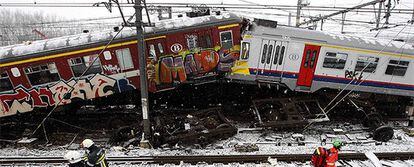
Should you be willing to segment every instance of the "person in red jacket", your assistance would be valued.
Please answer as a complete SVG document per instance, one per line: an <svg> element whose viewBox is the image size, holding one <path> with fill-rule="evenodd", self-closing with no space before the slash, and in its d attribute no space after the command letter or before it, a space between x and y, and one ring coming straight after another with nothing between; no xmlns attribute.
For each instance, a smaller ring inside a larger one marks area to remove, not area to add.
<svg viewBox="0 0 414 167"><path fill-rule="evenodd" d="M343 145L341 141L334 141L333 143L333 147L329 149L324 148L322 147L318 147L313 154L311 158L311 164L315 167L336 167L335 164L335 163L338 159L338 152L341 146Z"/></svg>
<svg viewBox="0 0 414 167"><path fill-rule="evenodd" d="M325 161L326 162L324 167L336 167L336 165L335 164L338 159L338 152L343 144L342 142L337 140L333 142L333 147L328 150L328 154Z"/></svg>

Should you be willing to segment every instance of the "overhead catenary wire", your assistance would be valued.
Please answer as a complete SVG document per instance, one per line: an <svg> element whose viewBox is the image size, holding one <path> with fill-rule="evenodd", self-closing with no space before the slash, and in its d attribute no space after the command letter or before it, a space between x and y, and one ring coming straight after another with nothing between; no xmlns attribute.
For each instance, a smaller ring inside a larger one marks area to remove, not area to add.
<svg viewBox="0 0 414 167"><path fill-rule="evenodd" d="M274 9L284 11L292 10L292 13L298 7L295 5L260 5L228 4L217 4L209 3L211 4L195 3L148 3L148 5L152 5L157 6L154 8L163 7L186 8L190 8L194 6L201 5L209 5L206 7L213 8L222 8L229 9L227 8L249 9ZM94 8L107 7L103 5L95 6L93 7L94 3L35 3L37 4L29 3L1 3L0 5L3 7L87 7ZM347 7L340 7L318 6L305 6L304 9L316 11L336 12L341 10L348 9ZM391 13L406 14L412 14L412 9L404 8L395 9L395 11L391 11ZM374 13L373 8L362 8L357 11L349 11L351 12ZM120 3L120 7L132 7L132 4L124 3Z"/></svg>

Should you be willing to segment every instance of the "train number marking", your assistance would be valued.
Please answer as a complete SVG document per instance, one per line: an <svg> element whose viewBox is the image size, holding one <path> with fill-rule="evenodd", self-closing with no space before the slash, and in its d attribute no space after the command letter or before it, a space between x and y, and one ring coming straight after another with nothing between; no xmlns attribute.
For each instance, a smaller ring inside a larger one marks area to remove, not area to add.
<svg viewBox="0 0 414 167"><path fill-rule="evenodd" d="M180 44L178 43L174 43L176 44L173 44L170 48L172 52L176 53L180 52L183 48L184 47Z"/></svg>

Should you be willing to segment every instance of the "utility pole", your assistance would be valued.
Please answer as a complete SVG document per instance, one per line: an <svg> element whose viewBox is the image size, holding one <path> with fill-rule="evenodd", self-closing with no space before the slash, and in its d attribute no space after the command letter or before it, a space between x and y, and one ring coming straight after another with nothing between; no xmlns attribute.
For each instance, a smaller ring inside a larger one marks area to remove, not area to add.
<svg viewBox="0 0 414 167"><path fill-rule="evenodd" d="M375 0L362 4L349 8L347 8L343 10L338 11L327 15L321 16L323 17L313 18L311 19L302 23L299 23L299 25L309 24L310 23L318 21L329 18L330 17L344 13L346 13L350 11L362 8L366 6L373 5L380 2L384 2L386 0ZM298 8L298 12L300 12L299 10Z"/></svg>
<svg viewBox="0 0 414 167"><path fill-rule="evenodd" d="M389 22L389 18L391 14L390 15L391 9L391 0L388 0L388 2L386 6L387 7L387 11L384 17L386 18L385 24L389 24L388 20Z"/></svg>
<svg viewBox="0 0 414 167"><path fill-rule="evenodd" d="M413 11L412 15L411 24L413 24L414 20L414 0L413 1Z"/></svg>
<svg viewBox="0 0 414 167"><path fill-rule="evenodd" d="M323 27L324 21L322 18L321 23L321 25L320 30L323 31Z"/></svg>
<svg viewBox="0 0 414 167"><path fill-rule="evenodd" d="M297 5L296 21L296 27L299 27L300 25L300 16L302 5L302 0L298 0Z"/></svg>
<svg viewBox="0 0 414 167"><path fill-rule="evenodd" d="M288 26L291 26L291 19L292 15L293 14L289 13L288 20Z"/></svg>
<svg viewBox="0 0 414 167"><path fill-rule="evenodd" d="M142 17L142 11L141 0L135 0L135 4L134 6L136 15L136 19L135 23L137 34L137 43L138 51L139 63L140 83L141 101L143 120L143 129L144 129L140 145L141 147L148 148L150 147L149 140L148 140L150 136L150 128L148 100L148 90L147 77L146 62L144 42L143 28Z"/></svg>
<svg viewBox="0 0 414 167"><path fill-rule="evenodd" d="M383 2L379 2L379 6L378 13L376 20L376 28L379 28L379 26L381 15L382 6Z"/></svg>
<svg viewBox="0 0 414 167"><path fill-rule="evenodd" d="M342 13L342 19L341 26L342 24L341 29L341 34L344 34L344 29L345 21L346 13Z"/></svg>

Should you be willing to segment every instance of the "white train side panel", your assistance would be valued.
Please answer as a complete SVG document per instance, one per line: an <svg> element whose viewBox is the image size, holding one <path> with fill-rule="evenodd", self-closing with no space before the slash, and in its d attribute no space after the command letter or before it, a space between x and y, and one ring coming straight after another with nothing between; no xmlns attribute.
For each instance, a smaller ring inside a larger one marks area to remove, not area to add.
<svg viewBox="0 0 414 167"><path fill-rule="evenodd" d="M284 84L292 90L299 91L314 92L322 88L343 89L375 93L409 96L414 96L414 66L414 48L411 46L407 46L400 42L393 42L389 45L385 42L381 42L354 37L329 35L321 32L285 27L271 28L256 25L253 30L247 33L242 43L241 56L235 65L232 73L228 78L255 83L265 82L267 83Z"/></svg>

